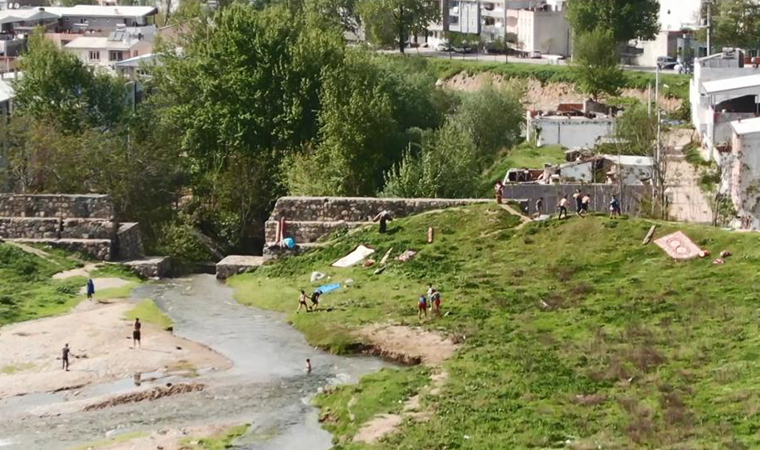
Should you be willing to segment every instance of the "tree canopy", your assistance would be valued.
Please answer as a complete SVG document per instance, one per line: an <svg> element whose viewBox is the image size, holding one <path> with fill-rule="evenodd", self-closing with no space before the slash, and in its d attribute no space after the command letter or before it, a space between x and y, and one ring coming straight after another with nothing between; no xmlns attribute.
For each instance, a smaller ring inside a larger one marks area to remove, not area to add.
<svg viewBox="0 0 760 450"><path fill-rule="evenodd" d="M713 44L722 47L737 47L747 49L760 48L760 4L753 0L724 0L713 5Z"/></svg>
<svg viewBox="0 0 760 450"><path fill-rule="evenodd" d="M379 47L391 47L396 46L403 54L406 41L410 36L424 34L429 24L439 18L439 2L434 0L365 0L360 4L359 9L360 16L365 26L366 36L369 42Z"/></svg>
<svg viewBox="0 0 760 450"><path fill-rule="evenodd" d="M653 39L659 30L658 18L660 5L658 0L573 0L568 2L568 19L575 33L582 34L590 32L598 28L611 31L616 42L625 42L632 39L639 39L646 40Z"/></svg>
<svg viewBox="0 0 760 450"><path fill-rule="evenodd" d="M583 92L596 98L603 94L616 95L625 82L625 75L619 64L620 58L616 48L614 37L612 31L598 28L589 32L577 34L575 42L575 51L572 62L572 69L576 76L576 86Z"/></svg>

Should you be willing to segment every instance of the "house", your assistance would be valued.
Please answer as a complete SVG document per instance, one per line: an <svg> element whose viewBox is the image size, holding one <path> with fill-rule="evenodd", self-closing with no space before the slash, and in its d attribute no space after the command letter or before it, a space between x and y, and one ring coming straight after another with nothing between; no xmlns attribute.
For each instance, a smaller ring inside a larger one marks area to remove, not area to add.
<svg viewBox="0 0 760 450"><path fill-rule="evenodd" d="M593 149L604 139L614 135L616 118L619 108L612 107L586 99L582 104L559 104L556 110L548 112L530 111L527 114L526 134L529 141L535 140L537 146L556 145L571 149Z"/></svg>
<svg viewBox="0 0 760 450"><path fill-rule="evenodd" d="M504 177L503 183L526 183L555 185L560 184L608 184L631 186L651 185L654 175L654 161L652 157L629 155L609 155L601 154L581 158L577 160L558 165L546 164L543 169L510 169Z"/></svg>
<svg viewBox="0 0 760 450"><path fill-rule="evenodd" d="M106 37L89 36L85 35L77 37L64 46L64 50L73 53L86 64L110 72L115 72L114 63L152 53L153 43L142 38L140 34L133 34L126 31L113 31Z"/></svg>
<svg viewBox="0 0 760 450"><path fill-rule="evenodd" d="M77 32L94 31L99 32L115 30L118 26L133 27L141 27L153 25L153 17L157 12L157 8L150 6L110 6L88 5L77 5L72 7L47 7L43 9L48 12L58 16L58 32Z"/></svg>
<svg viewBox="0 0 760 450"><path fill-rule="evenodd" d="M739 218L732 226L738 228L759 230L760 226L760 117L736 120L730 123L732 133L731 142L731 152L724 167L728 169L729 176L723 180L727 183L727 191Z"/></svg>
<svg viewBox="0 0 760 450"><path fill-rule="evenodd" d="M692 124L699 134L702 145L704 159L720 162L720 149L725 149L731 138L730 121L754 117L758 111L758 101L755 97L760 91L760 69L744 64L744 53L735 49L724 49L723 52L696 60L694 74L690 83L690 99L692 111Z"/></svg>

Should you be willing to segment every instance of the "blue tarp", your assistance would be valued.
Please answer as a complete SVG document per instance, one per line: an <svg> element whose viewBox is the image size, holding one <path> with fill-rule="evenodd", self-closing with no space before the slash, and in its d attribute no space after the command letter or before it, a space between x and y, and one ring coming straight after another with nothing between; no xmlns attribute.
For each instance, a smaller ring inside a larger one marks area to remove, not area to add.
<svg viewBox="0 0 760 450"><path fill-rule="evenodd" d="M340 287L340 283L331 283L333 284L329 284L321 286L316 290L318 290L324 294L336 290Z"/></svg>

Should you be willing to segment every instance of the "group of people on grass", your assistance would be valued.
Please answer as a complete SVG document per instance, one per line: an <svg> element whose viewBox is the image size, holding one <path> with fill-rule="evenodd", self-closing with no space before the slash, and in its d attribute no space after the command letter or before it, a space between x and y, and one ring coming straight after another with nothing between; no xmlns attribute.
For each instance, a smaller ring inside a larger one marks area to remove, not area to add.
<svg viewBox="0 0 760 450"><path fill-rule="evenodd" d="M319 305L319 298L322 294L321 290L318 289L313 292L311 296L307 295L304 290L300 290L299 303L296 313L300 312L302 308L305 308L306 312L309 312L317 310ZM307 300L311 300L311 305L307 304Z"/></svg>
<svg viewBox="0 0 760 450"><path fill-rule="evenodd" d="M433 316L440 317L441 315L441 294L432 284L428 284L428 290L426 295L420 295L418 299L418 317L421 321L423 317L427 317L427 311L429 307Z"/></svg>
<svg viewBox="0 0 760 450"><path fill-rule="evenodd" d="M577 215L583 217L588 214L591 197L588 193L583 193L580 188L576 190L572 197L575 202ZM616 195L612 195L609 205L609 213L610 217L621 216L621 205ZM563 195L558 204L558 219L568 218L568 195ZM503 191L504 185L501 181L497 181L494 187L495 195L495 200L500 205L503 201ZM537 218L544 214L544 197L539 197L535 203L536 212L533 216Z"/></svg>

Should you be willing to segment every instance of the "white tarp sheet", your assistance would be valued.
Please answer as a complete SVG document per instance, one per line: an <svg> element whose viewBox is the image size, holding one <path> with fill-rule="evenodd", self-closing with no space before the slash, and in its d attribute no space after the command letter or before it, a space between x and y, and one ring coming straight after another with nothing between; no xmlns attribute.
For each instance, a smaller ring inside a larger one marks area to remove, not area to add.
<svg viewBox="0 0 760 450"><path fill-rule="evenodd" d="M370 255L376 251L363 245L359 245L355 250L332 264L333 267L339 267L343 268L350 267L359 263L363 260Z"/></svg>

